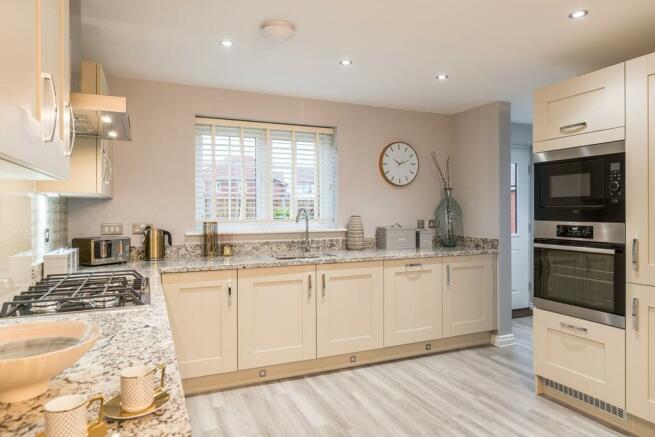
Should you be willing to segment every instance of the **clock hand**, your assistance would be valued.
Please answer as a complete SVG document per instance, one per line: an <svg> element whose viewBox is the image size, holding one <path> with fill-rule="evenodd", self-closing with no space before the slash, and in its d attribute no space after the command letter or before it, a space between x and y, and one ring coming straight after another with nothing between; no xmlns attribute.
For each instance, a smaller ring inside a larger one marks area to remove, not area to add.
<svg viewBox="0 0 655 437"><path fill-rule="evenodd" d="M398 167L401 163L396 160L397 159L392 158L392 159L397 165Z"/></svg>

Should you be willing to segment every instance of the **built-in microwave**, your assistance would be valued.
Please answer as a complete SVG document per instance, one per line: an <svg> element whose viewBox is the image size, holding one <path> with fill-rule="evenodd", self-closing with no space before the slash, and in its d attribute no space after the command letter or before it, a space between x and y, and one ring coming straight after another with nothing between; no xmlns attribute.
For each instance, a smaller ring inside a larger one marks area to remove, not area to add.
<svg viewBox="0 0 655 437"><path fill-rule="evenodd" d="M537 153L534 156L534 184L535 188L534 213L536 221L600 222L611 223L625 223L625 146L624 141L613 142Z"/></svg>

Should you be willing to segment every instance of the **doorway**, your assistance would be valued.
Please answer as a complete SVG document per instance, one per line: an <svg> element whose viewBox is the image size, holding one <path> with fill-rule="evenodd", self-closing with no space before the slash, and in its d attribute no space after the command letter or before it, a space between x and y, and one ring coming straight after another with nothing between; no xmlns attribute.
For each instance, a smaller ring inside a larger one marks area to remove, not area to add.
<svg viewBox="0 0 655 437"><path fill-rule="evenodd" d="M532 147L520 146L512 146L510 168L511 178L510 193L511 247L511 271L512 311L530 308L532 303L532 231L532 193L533 189L532 178Z"/></svg>

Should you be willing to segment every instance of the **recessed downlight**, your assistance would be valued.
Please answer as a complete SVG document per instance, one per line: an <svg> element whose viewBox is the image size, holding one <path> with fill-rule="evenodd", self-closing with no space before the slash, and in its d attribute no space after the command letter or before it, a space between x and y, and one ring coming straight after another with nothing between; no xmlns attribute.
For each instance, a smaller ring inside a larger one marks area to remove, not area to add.
<svg viewBox="0 0 655 437"><path fill-rule="evenodd" d="M116 138L118 134L117 133L115 130L112 130L107 132L107 135L112 138Z"/></svg>
<svg viewBox="0 0 655 437"><path fill-rule="evenodd" d="M110 116L108 115L102 115L101 117L101 121L104 123L111 123L112 120Z"/></svg>
<svg viewBox="0 0 655 437"><path fill-rule="evenodd" d="M341 59L339 62L339 64L344 66L348 66L352 65L353 61L350 59Z"/></svg>
<svg viewBox="0 0 655 437"><path fill-rule="evenodd" d="M441 73L437 75L436 78L437 79L441 81L444 81L448 79L448 75L444 73Z"/></svg>
<svg viewBox="0 0 655 437"><path fill-rule="evenodd" d="M233 46L233 42L230 40L221 40L220 42L221 46L226 47L231 47Z"/></svg>
<svg viewBox="0 0 655 437"><path fill-rule="evenodd" d="M589 14L588 10L580 9L578 10L572 11L568 16L569 18L573 20L577 20L585 17Z"/></svg>

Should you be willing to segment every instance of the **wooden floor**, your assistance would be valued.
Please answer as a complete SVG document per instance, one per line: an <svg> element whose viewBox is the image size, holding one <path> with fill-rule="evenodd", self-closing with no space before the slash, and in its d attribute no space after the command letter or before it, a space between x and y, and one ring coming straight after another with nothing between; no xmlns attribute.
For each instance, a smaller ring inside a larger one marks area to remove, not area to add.
<svg viewBox="0 0 655 437"><path fill-rule="evenodd" d="M399 361L191 397L187 400L194 436L452 436L615 436L620 434L564 407L534 394L534 377L532 371L532 317L513 320L517 344L507 348L488 346Z"/></svg>

